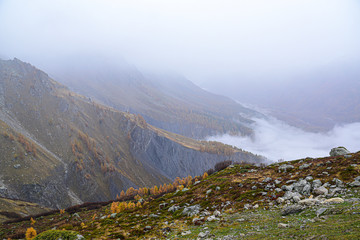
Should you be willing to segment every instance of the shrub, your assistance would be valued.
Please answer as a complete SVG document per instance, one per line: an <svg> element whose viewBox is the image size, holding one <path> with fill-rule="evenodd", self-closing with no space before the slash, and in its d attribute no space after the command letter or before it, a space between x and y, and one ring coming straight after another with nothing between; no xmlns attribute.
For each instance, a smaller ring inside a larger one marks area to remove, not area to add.
<svg viewBox="0 0 360 240"><path fill-rule="evenodd" d="M72 240L79 239L78 234L78 233L73 231L57 230L48 230L38 235L34 240L55 240L59 239L66 240Z"/></svg>
<svg viewBox="0 0 360 240"><path fill-rule="evenodd" d="M27 229L26 232L25 236L26 240L31 240L35 238L37 234L35 229L32 227L31 227Z"/></svg>

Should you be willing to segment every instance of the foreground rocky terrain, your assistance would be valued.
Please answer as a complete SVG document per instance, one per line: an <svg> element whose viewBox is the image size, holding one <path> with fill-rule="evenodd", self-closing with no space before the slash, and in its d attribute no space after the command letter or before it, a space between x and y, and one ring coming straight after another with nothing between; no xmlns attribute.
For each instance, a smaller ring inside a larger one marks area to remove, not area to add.
<svg viewBox="0 0 360 240"><path fill-rule="evenodd" d="M6 222L1 226L0 237L16 239L24 237L26 231L31 227L39 234L36 239L56 239L58 235L65 239L360 239L360 153L347 153L340 150L331 153L335 156L320 158L308 158L287 162L275 163L268 166L259 166L224 163L217 166L218 171L213 174L178 180L177 188L168 193L121 197L114 202L90 203L76 206L63 210L41 215Z"/></svg>

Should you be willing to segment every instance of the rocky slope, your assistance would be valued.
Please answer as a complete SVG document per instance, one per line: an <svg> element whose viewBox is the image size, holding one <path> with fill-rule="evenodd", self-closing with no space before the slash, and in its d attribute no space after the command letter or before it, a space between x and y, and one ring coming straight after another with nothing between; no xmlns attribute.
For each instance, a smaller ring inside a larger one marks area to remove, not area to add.
<svg viewBox="0 0 360 240"><path fill-rule="evenodd" d="M192 138L201 139L207 136L227 133L239 135L249 135L253 132L249 126L252 122L251 117L262 115L243 106L228 98L213 94L202 89L183 77L172 73L161 75L146 74L124 62L116 62L96 57L74 57L50 70L58 80L81 94L123 111L128 111L132 113L141 114L147 122L157 127ZM72 62L71 66L65 62Z"/></svg>
<svg viewBox="0 0 360 240"><path fill-rule="evenodd" d="M48 207L62 208L83 202L96 201L103 201L115 198L121 191L131 187L147 187L171 181L177 176L186 176L190 174L198 174L210 168L217 162L226 160L262 162L263 158L229 146L196 141L158 129L148 124L141 116L122 112L99 104L87 98L72 92L60 84L49 78L47 74L24 62L16 59L7 61L0 61L0 171L0 196L25 200L35 202Z"/></svg>
<svg viewBox="0 0 360 240"><path fill-rule="evenodd" d="M36 223L31 225L30 217L6 223L1 226L0 237L17 239L23 237L26 230L32 226L40 235L35 239L57 239L51 236L69 237L69 239L181 239L358 239L360 235L359 229L360 215L360 152L343 155L313 159L309 158L259 167L251 165L232 165L209 176L199 176L185 181L176 189L160 194L144 195L136 200L131 197L123 198L117 202L97 203L75 206L60 213L55 212L35 217Z"/></svg>

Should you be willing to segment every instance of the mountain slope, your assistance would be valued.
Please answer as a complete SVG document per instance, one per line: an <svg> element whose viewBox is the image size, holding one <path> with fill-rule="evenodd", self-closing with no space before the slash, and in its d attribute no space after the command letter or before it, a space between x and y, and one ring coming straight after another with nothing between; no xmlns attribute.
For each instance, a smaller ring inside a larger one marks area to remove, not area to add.
<svg viewBox="0 0 360 240"><path fill-rule="evenodd" d="M64 63L51 70L58 80L81 94L93 98L117 109L134 113L140 113L151 125L186 136L199 139L207 136L227 133L239 135L248 135L253 132L248 125L253 122L249 118L260 114L244 107L228 98L210 93L198 87L183 77L172 73L161 75L144 74L134 67L122 62L110 62L103 59L90 57L85 59L80 57L69 59L71 65Z"/></svg>
<svg viewBox="0 0 360 240"><path fill-rule="evenodd" d="M209 176L199 177L186 182L186 188L157 195L145 195L143 200L126 199L116 202L85 204L66 209L64 213L55 212L45 216L36 218L37 222L33 226L40 235L38 239L47 239L44 234L59 234L64 237L70 234L79 234L86 239L151 239L204 239L208 238L225 239L358 239L360 235L358 230L360 221L360 188L360 152L343 156L327 157L313 159L309 158L273 164L265 167L259 167L248 165L232 165ZM6 223L1 226L0 237L22 238L27 228L31 227L30 217ZM135 206L120 210L117 206L126 202L129 207L131 202L143 202ZM49 229L66 229L59 232Z"/></svg>
<svg viewBox="0 0 360 240"><path fill-rule="evenodd" d="M220 144L215 145L207 142L199 142L158 129L146 123L141 116L122 112L99 104L87 98L70 91L50 78L45 73L26 63L15 59L7 61L0 61L0 90L1 162L0 181L3 187L0 191L1 196L31 201L50 207L61 208L83 202L96 201L103 201L115 198L121 191L131 187L143 187L168 182L177 176L196 175L212 167L215 163L229 159L236 161L263 161L262 157L256 156L244 151Z"/></svg>

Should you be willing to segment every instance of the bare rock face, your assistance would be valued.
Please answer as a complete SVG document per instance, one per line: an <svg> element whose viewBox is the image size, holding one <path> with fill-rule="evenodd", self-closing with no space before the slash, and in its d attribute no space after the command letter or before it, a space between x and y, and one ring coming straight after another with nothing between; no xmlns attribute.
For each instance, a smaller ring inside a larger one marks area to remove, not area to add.
<svg viewBox="0 0 360 240"><path fill-rule="evenodd" d="M349 151L344 147L335 147L337 148L332 148L330 152L330 156L338 156L345 155L350 153L350 151Z"/></svg>

